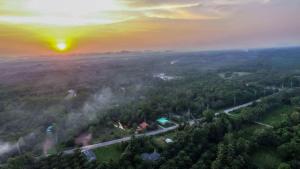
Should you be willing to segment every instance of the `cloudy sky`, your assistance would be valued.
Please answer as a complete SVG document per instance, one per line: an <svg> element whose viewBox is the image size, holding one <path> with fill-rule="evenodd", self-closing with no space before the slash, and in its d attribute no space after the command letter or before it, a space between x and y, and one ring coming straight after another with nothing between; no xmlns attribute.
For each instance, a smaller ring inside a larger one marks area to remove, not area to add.
<svg viewBox="0 0 300 169"><path fill-rule="evenodd" d="M82 53L127 50L199 50L233 48L244 48L300 45L300 0L294 0L0 0L0 55L33 55L63 53Z"/></svg>

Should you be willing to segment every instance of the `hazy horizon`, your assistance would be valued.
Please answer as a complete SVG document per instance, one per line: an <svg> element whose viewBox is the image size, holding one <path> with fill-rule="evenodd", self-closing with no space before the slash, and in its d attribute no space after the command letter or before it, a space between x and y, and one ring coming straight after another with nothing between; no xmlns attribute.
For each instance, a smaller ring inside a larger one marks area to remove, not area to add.
<svg viewBox="0 0 300 169"><path fill-rule="evenodd" d="M196 1L192 0L182 1L178 0L174 1L122 0L112 0L101 2L93 0L85 1L78 0L70 2L69 0L57 1L43 0L45 1L30 0L26 2L7 0L0 0L0 56L33 55L31 56L43 55L81 53L94 53L113 52L125 50L134 51L152 50L156 51L171 50L184 50L182 51L258 48L286 46L300 46L300 31L299 10L300 2L296 0L204 0Z"/></svg>

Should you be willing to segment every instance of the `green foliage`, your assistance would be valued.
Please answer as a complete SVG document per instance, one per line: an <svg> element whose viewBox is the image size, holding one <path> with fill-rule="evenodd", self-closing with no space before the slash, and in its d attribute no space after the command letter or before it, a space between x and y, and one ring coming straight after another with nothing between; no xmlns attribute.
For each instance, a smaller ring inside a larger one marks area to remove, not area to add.
<svg viewBox="0 0 300 169"><path fill-rule="evenodd" d="M290 116L291 121L295 124L299 124L300 122L300 113L295 111L296 112L293 112Z"/></svg>
<svg viewBox="0 0 300 169"><path fill-rule="evenodd" d="M97 160L99 163L108 162L112 160L113 161L118 161L120 158L121 154L123 151L121 145L117 144L115 145L114 145L107 147L102 148L94 150L94 152L97 158Z"/></svg>
<svg viewBox="0 0 300 169"><path fill-rule="evenodd" d="M278 169L291 169L290 165L286 163L281 163L278 167Z"/></svg>

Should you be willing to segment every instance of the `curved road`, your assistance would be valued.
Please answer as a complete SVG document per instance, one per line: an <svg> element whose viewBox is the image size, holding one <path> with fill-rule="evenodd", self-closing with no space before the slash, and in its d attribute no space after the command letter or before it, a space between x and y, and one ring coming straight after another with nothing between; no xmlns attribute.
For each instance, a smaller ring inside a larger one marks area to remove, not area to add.
<svg viewBox="0 0 300 169"><path fill-rule="evenodd" d="M112 145L120 143L129 141L132 137L133 136L128 136L122 138L105 142L98 143L86 146L80 148L81 151L87 150L91 150L95 149ZM141 137L158 135L164 133L177 129L179 126L178 124L174 123L175 124L174 126L149 132L142 134L136 134L134 135L136 138ZM214 114L217 116L222 113L224 113L228 115L233 115L229 113L232 112L236 110L250 106L256 102L260 102L261 100L262 99L258 99L253 101L240 105L226 109L221 112ZM74 152L75 148L73 149L67 150L62 153L66 154L70 154ZM267 124L257 122L253 122L267 127L273 127ZM193 126L198 119L194 120L189 121L189 124Z"/></svg>
<svg viewBox="0 0 300 169"><path fill-rule="evenodd" d="M132 137L130 136L126 136L128 137L125 137L118 139L105 142L94 144L86 146L79 148L83 151L84 150L90 150L99 148L104 147L111 145L129 141ZM174 126L166 128L153 131L142 134L136 134L134 135L136 138L150 136L158 135L164 133L177 129L179 126L180 125L176 124ZM75 149L70 149L72 150L68 150L64 151L65 154L69 154L73 153Z"/></svg>

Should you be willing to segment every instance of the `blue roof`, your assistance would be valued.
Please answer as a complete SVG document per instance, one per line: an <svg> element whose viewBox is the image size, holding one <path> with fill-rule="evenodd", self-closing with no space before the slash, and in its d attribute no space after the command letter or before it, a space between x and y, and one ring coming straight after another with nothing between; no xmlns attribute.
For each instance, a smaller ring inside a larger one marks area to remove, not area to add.
<svg viewBox="0 0 300 169"><path fill-rule="evenodd" d="M159 121L157 122L164 124L169 122L169 120L167 118L163 117L156 120Z"/></svg>
<svg viewBox="0 0 300 169"><path fill-rule="evenodd" d="M141 158L145 161L155 161L159 160L160 156L160 154L156 152L154 152L150 154L148 153L143 153L141 156Z"/></svg>

